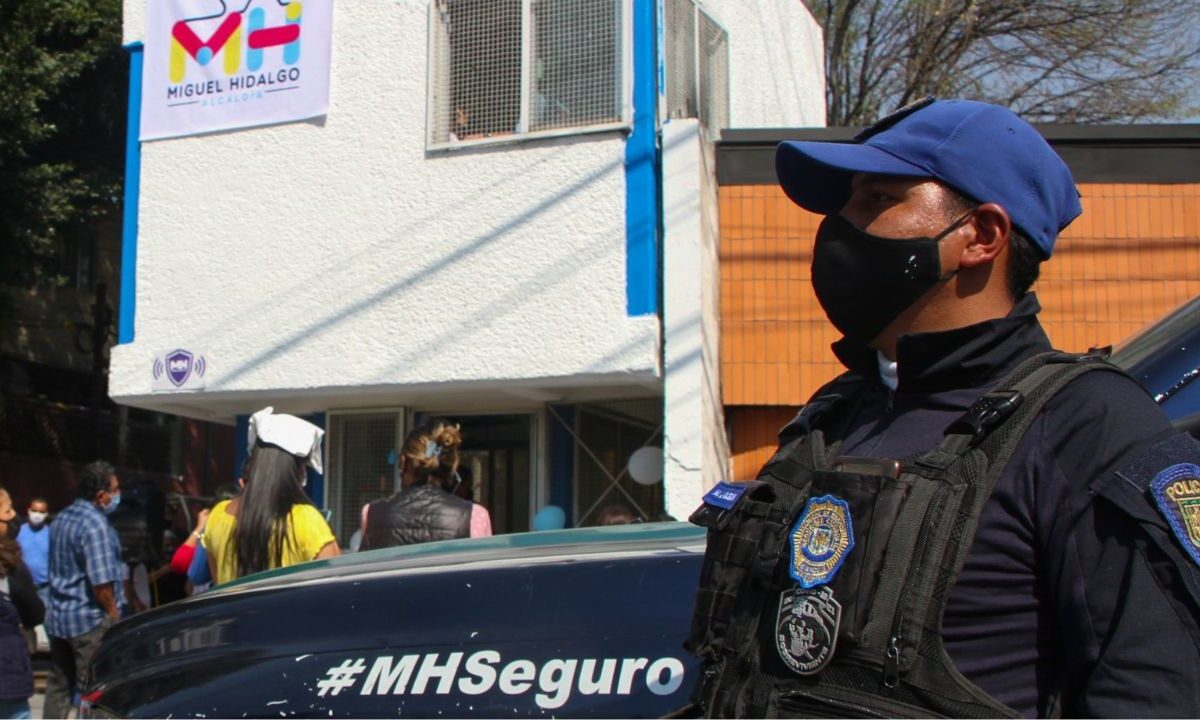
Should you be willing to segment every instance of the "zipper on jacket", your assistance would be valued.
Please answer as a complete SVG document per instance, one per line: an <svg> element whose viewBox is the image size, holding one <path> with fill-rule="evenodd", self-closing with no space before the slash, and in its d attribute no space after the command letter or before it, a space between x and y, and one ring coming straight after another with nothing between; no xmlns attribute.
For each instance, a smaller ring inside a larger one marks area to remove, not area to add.
<svg viewBox="0 0 1200 720"><path fill-rule="evenodd" d="M897 627L896 634L891 637L886 653L884 667L884 686L890 689L897 687L899 683L899 664L901 636L899 627Z"/></svg>
<svg viewBox="0 0 1200 720"><path fill-rule="evenodd" d="M884 685L889 688L895 688L899 683L899 665L901 657L903 610L903 599L908 593L907 583L901 594L894 614L893 629L884 660ZM917 577L921 569L926 547L929 540L930 519L935 508L939 506L945 501L940 492L926 509L916 544L914 556L916 561L908 577L912 579Z"/></svg>

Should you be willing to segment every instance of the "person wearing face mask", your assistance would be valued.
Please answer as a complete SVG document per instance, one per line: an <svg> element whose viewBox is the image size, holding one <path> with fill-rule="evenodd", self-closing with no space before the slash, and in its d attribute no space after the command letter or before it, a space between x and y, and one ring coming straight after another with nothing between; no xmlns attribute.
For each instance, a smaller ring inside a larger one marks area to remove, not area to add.
<svg viewBox="0 0 1200 720"><path fill-rule="evenodd" d="M122 584L124 573L119 536L106 517L119 507L121 498L119 477L111 464L98 460L82 468L75 501L56 516L51 537L48 569L50 589L45 628L50 638L51 666L46 685L45 717L67 717L74 691L87 686L88 663L104 632L121 617L119 608L124 599Z"/></svg>
<svg viewBox="0 0 1200 720"><path fill-rule="evenodd" d="M251 416L248 433L251 452L244 490L237 497L218 503L210 512L202 540L214 584L224 583L248 574L339 555L340 549L326 520L305 493L306 466L322 473L321 445L324 431L302 419L288 414L275 414L270 406Z"/></svg>
<svg viewBox="0 0 1200 720"><path fill-rule="evenodd" d="M691 518L710 530L689 645L707 663L689 711L715 716L887 716L891 717L1200 716L1200 522L1189 510L1200 498L1200 445L1174 430L1147 392L1099 355L1055 353L1037 319L1040 306L1030 288L1061 233L1082 211L1069 169L1033 127L1005 108L979 102L925 100L884 119L848 143L784 142L775 155L779 183L792 202L824 216L811 255L813 288L831 323L845 336L832 349L848 370L816 394L780 435L780 448L752 483L720 483Z"/></svg>
<svg viewBox="0 0 1200 720"><path fill-rule="evenodd" d="M17 540L21 548L25 564L30 571L39 596L46 606L49 601L49 568L50 528L48 522L48 504L44 498L34 497L29 504L27 514L27 522L21 527Z"/></svg>

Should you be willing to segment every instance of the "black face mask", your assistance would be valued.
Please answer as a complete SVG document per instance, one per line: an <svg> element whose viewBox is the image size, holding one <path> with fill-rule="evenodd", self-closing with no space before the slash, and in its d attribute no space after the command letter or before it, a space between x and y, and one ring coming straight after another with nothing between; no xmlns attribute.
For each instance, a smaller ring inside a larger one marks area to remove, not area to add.
<svg viewBox="0 0 1200 720"><path fill-rule="evenodd" d="M832 324L847 337L863 344L869 344L898 316L937 283L949 279L957 270L942 276L939 242L971 216L973 210L952 223L934 238L895 239L883 238L860 230L839 215L828 215L818 229L812 263L812 281L817 298Z"/></svg>

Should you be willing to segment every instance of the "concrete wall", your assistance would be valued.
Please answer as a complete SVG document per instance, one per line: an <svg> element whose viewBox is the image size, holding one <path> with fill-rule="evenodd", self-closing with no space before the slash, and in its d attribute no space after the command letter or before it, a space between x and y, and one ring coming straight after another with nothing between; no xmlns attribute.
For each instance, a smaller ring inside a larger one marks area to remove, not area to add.
<svg viewBox="0 0 1200 720"><path fill-rule="evenodd" d="M390 2L335 2L330 114L312 121L142 144L135 340L114 350L110 393L119 401L199 416L229 417L267 400L296 399L292 411L395 402L399 389L510 381L654 384L658 377L658 317L626 315L624 132L448 152L425 152L427 1L401 0ZM153 356L178 346L206 353L209 367L206 390L184 396L150 394ZM125 41L141 41L145 0L127 0Z"/></svg>
<svg viewBox="0 0 1200 720"><path fill-rule="evenodd" d="M705 490L729 475L729 451L725 434L719 369L718 287L716 191L712 147L703 141L697 120L674 120L663 127L664 264L669 270L664 277L663 321L664 327L664 406L665 507L668 513L681 519L690 513Z"/></svg>
<svg viewBox="0 0 1200 720"><path fill-rule="evenodd" d="M730 128L772 127L825 127L824 67L822 31L801 0L703 0L701 7L728 30L730 47Z"/></svg>

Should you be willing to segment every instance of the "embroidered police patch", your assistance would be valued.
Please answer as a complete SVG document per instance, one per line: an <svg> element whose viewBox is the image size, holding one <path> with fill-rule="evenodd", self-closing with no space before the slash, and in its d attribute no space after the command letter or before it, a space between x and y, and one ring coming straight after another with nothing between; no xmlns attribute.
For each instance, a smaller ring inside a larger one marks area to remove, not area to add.
<svg viewBox="0 0 1200 720"><path fill-rule="evenodd" d="M789 573L803 588L808 589L831 582L854 546L853 528L848 505L844 500L831 495L811 498L790 532L789 543L791 558Z"/></svg>
<svg viewBox="0 0 1200 720"><path fill-rule="evenodd" d="M776 630L776 646L782 661L793 671L802 675L815 674L825 667L833 657L836 646L842 610L840 603L834 597L832 589L824 586L816 589L805 589L794 587L781 593Z"/></svg>
<svg viewBox="0 0 1200 720"><path fill-rule="evenodd" d="M1160 472L1151 484L1151 489L1156 503L1170 525L1180 543L1196 563L1200 565L1200 467L1186 463L1171 466Z"/></svg>

